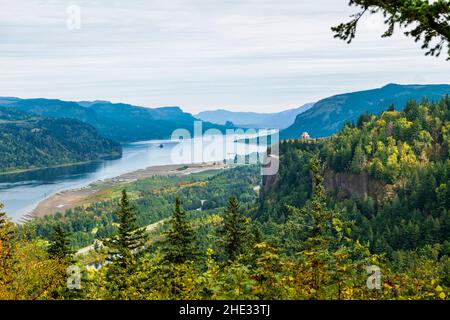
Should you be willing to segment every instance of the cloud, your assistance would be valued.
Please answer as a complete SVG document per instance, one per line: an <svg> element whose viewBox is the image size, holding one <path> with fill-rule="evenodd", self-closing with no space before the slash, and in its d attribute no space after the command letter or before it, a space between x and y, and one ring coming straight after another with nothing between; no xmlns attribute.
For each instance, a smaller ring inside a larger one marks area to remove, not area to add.
<svg viewBox="0 0 450 320"><path fill-rule="evenodd" d="M382 21L376 17L363 21L358 39L350 46L332 37L330 27L346 19L352 11L347 6L347 0L320 0L310 1L288 0L156 0L100 1L0 0L0 38L0 95L27 97L50 97L71 100L106 99L148 106L179 105L190 112L221 107L237 110L276 111L299 105L341 92L371 88L392 82L411 83L420 80L425 83L447 83L450 65L442 59L424 57L419 45L401 35L388 39L380 39ZM71 31L66 28L66 8L74 4L81 8L81 29Z"/></svg>

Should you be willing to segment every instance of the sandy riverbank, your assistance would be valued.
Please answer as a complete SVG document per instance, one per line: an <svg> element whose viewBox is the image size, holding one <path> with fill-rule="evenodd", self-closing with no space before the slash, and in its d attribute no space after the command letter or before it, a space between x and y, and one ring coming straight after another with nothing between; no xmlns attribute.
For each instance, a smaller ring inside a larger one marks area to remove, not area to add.
<svg viewBox="0 0 450 320"><path fill-rule="evenodd" d="M224 169L225 165L219 161L218 163L210 163L190 165L176 165L156 166L131 172L114 178L95 182L83 188L59 192L40 202L36 208L32 211L31 216L40 217L53 214L77 207L90 204L95 197L95 195L105 189L119 184L123 184L147 178L153 176L183 175L210 170Z"/></svg>

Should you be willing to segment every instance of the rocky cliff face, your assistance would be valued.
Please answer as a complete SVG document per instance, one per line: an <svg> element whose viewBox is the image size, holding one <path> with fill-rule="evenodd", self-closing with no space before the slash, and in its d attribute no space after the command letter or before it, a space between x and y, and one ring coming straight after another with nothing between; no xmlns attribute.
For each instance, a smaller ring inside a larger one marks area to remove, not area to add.
<svg viewBox="0 0 450 320"><path fill-rule="evenodd" d="M275 186L277 179L277 175L263 175L262 180L262 188L261 196L263 196L272 192Z"/></svg>
<svg viewBox="0 0 450 320"><path fill-rule="evenodd" d="M367 172L363 172L359 174L345 173L338 173L328 169L324 171L324 184L328 193L337 195L340 198L364 198L366 195L380 202L384 201L386 197L390 194L391 187L369 176Z"/></svg>
<svg viewBox="0 0 450 320"><path fill-rule="evenodd" d="M345 173L338 173L327 168L324 173L324 185L328 194L332 194L342 199L347 198L364 198L365 196L369 196L378 202L383 202L394 195L393 186L385 184L369 176L367 172L363 172L359 174ZM277 175L271 176L263 176L261 196L264 198L264 196L271 193L276 187L277 179Z"/></svg>
<svg viewBox="0 0 450 320"><path fill-rule="evenodd" d="M277 173L271 174L272 171L271 168L279 168L279 159L277 156L265 154L263 162L261 169L262 169L262 186L260 194L261 199L264 199L265 195L273 191L277 180L278 174L278 170L275 170Z"/></svg>

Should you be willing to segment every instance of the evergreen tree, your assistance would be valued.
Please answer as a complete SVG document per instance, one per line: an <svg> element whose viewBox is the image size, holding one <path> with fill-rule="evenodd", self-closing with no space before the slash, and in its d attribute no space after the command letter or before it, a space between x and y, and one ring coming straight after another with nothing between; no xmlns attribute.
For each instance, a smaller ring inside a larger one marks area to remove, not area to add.
<svg viewBox="0 0 450 320"><path fill-rule="evenodd" d="M64 230L60 224L59 224L54 227L53 233L50 236L50 243L47 251L50 257L68 263L71 259L72 255L72 251L70 248L70 242L68 238L68 234Z"/></svg>
<svg viewBox="0 0 450 320"><path fill-rule="evenodd" d="M289 233L307 232L306 239L295 239L287 242L288 249L293 249L295 254L300 257L303 285L307 288L311 298L316 299L327 292L334 294L336 299L342 299L344 295L344 288L356 279L354 272L366 262L365 258L354 260L349 258L358 251L364 251L365 257L369 254L368 250L357 242L353 244L349 236L351 231L348 223L340 221L340 212L333 211L327 208L325 187L323 183L324 179L321 173L323 168L319 158L313 157L310 162L313 190L312 197L304 207L300 209L291 206L291 215L285 227Z"/></svg>
<svg viewBox="0 0 450 320"><path fill-rule="evenodd" d="M165 259L176 264L181 264L190 260L195 260L197 253L195 245L195 233L190 223L187 219L186 213L182 208L180 199L178 197L176 201L175 209L171 218L168 222L169 228L165 234L166 237L164 245L165 249Z"/></svg>
<svg viewBox="0 0 450 320"><path fill-rule="evenodd" d="M134 207L130 204L126 190L122 190L122 195L116 215L118 216L119 220L118 234L110 239L105 241L104 243L108 248L111 255L110 260L125 268L128 259L132 257L135 250L140 249L144 247L147 239L147 236L145 232L145 228L139 228L137 224L137 218L134 211Z"/></svg>
<svg viewBox="0 0 450 320"><path fill-rule="evenodd" d="M82 298L80 290L69 289L67 285L68 275L67 268L73 261L73 252L70 247L69 235L63 228L59 223L53 229L53 231L50 236L50 243L47 249L47 253L50 259L56 260L62 268L59 270L59 274L61 281L61 285L53 290L52 294L53 298L58 299L78 299Z"/></svg>
<svg viewBox="0 0 450 320"><path fill-rule="evenodd" d="M316 246L320 247L326 243L328 239L331 226L331 222L335 214L333 211L327 209L325 201L326 199L326 194L323 182L325 178L321 175L322 165L318 158L314 157L310 163L311 175L312 173L313 192L312 197L310 202L305 208L312 217L313 224L312 225L312 233L310 238L308 239L311 243L312 247Z"/></svg>
<svg viewBox="0 0 450 320"><path fill-rule="evenodd" d="M145 228L139 228L133 206L130 203L125 189L123 190L121 199L116 213L119 219L119 223L118 234L110 239L103 242L107 246L109 255L108 260L111 263L107 275L109 279L108 288L111 298L126 299L133 298L136 288L135 278L133 277L137 270L137 264L136 255L138 251L144 248L147 240L147 236L145 232Z"/></svg>
<svg viewBox="0 0 450 320"><path fill-rule="evenodd" d="M251 239L250 224L250 220L241 214L239 204L235 197L231 197L228 202L228 205L223 218L223 222L222 226L218 231L225 256L228 261L233 261L241 254L245 252Z"/></svg>

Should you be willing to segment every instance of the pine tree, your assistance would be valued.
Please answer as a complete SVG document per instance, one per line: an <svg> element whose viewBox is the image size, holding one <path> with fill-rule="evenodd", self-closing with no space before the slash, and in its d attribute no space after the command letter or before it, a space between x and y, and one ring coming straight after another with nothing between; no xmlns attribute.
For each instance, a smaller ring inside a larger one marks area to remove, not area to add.
<svg viewBox="0 0 450 320"><path fill-rule="evenodd" d="M311 235L304 243L304 248L301 253L305 266L309 266L311 271L311 280L309 284L313 290L312 297L317 298L324 294L332 294L332 297L336 299L347 299L353 295L353 290L359 287L358 281L363 281L359 272L369 261L374 261L375 257L371 255L368 247L360 244L359 241L353 241L350 236L352 223L342 221L342 211L331 210L327 207L326 196L324 185L324 179L322 175L322 165L319 159L315 157L310 161L310 166L313 183L313 195L310 202L300 212L311 215L313 223ZM362 290L359 294L363 294Z"/></svg>
<svg viewBox="0 0 450 320"><path fill-rule="evenodd" d="M134 211L134 207L130 204L126 190L123 190L121 199L116 213L119 219L119 223L118 234L110 239L104 241L104 245L108 248L109 255L108 260L110 262L109 269L107 273L109 280L107 287L111 298L124 299L128 299L132 298L136 290L136 285L134 275L137 271L137 265L136 254L144 247L147 240L147 236L145 232L145 228L139 228L137 224L137 219Z"/></svg>
<svg viewBox="0 0 450 320"><path fill-rule="evenodd" d="M322 235L328 230L326 230L329 225L329 221L333 218L333 212L327 210L325 202L326 196L325 188L323 183L324 179L321 173L322 166L320 160L317 158L313 158L310 163L310 167L312 175L313 191L310 207L312 210L310 211L313 217L314 224L313 228L313 232L312 236L317 237Z"/></svg>
<svg viewBox="0 0 450 320"><path fill-rule="evenodd" d="M131 258L136 250L144 247L147 239L147 236L145 232L145 228L139 228L137 224L137 218L134 211L134 207L130 204L126 190L122 190L122 195L117 212L116 213L119 219L118 234L110 239L105 241L104 243L108 248L111 255L110 260L111 261L120 265L125 268L126 266L127 259Z"/></svg>
<svg viewBox="0 0 450 320"><path fill-rule="evenodd" d="M69 235L63 228L59 223L53 229L53 231L50 236L50 243L47 249L47 253L50 258L56 260L62 268L59 270L58 274L63 281L59 287L52 291L53 298L58 299L78 299L82 298L80 290L73 290L68 288L67 284L68 276L67 269L69 265L73 263L73 252L70 247Z"/></svg>
<svg viewBox="0 0 450 320"><path fill-rule="evenodd" d="M336 295L340 300L341 296L343 282L346 277L344 270L351 270L349 263L346 259L349 255L350 248L342 245L342 239L346 236L342 233L347 232L348 228L343 222L339 220L339 213L331 210L327 208L326 199L326 194L323 182L325 178L321 175L322 165L320 161L317 157L313 157L310 162L310 166L313 190L312 197L303 208L299 209L294 207L289 207L291 214L285 227L288 236L287 249L299 257L302 270L302 282L311 298L318 299L330 288L338 283ZM301 238L295 237L298 233L303 234Z"/></svg>
<svg viewBox="0 0 450 320"><path fill-rule="evenodd" d="M195 245L195 234L189 221L187 220L186 213L182 208L180 199L177 197L176 202L175 209L171 218L168 222L169 228L165 234L166 237L164 245L165 249L165 259L170 262L177 264L181 264L185 262L196 258L197 252Z"/></svg>
<svg viewBox="0 0 450 320"><path fill-rule="evenodd" d="M222 226L218 231L225 256L228 261L234 261L239 255L244 253L248 246L250 239L251 241L250 220L241 214L239 204L235 197L231 197L228 202L228 205L223 218L223 222Z"/></svg>
<svg viewBox="0 0 450 320"><path fill-rule="evenodd" d="M68 263L71 259L72 255L72 251L70 248L70 243L68 238L68 234L64 230L61 225L57 224L54 228L53 232L50 237L50 243L47 251L50 257Z"/></svg>

